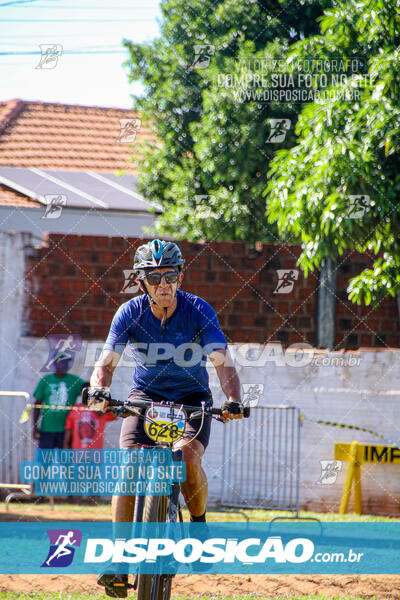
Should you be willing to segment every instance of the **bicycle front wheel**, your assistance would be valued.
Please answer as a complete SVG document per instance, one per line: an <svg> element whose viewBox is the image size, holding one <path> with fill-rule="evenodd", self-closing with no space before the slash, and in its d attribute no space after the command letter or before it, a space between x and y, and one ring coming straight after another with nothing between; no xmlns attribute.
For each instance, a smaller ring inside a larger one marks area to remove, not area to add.
<svg viewBox="0 0 400 600"><path fill-rule="evenodd" d="M138 585L137 600L170 600L171 594L171 584L172 576L159 574L157 575L138 575ZM167 515L169 498L164 496L146 496L143 517L143 522L165 522Z"/></svg>

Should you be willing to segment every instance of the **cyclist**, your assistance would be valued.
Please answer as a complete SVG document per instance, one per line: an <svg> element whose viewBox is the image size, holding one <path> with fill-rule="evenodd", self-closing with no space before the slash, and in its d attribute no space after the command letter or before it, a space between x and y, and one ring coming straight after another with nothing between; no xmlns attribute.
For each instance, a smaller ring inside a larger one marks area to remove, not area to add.
<svg viewBox="0 0 400 600"><path fill-rule="evenodd" d="M213 405L205 362L208 355L216 369L222 389L227 398L222 406L224 419L242 418L239 378L230 358L225 338L221 330L216 313L205 300L179 289L183 280L182 268L185 261L178 246L173 242L156 240L140 246L137 250L134 259L135 278L143 294L131 299L120 306L115 315L101 356L96 365L90 381L92 388L104 387L107 395L115 367L128 342L134 359L133 386L129 398L133 400L172 401L199 407L204 401L207 409ZM180 485L192 522L205 522L208 488L206 475L202 467L201 460L209 441L211 420L206 418L200 432L201 418L187 424L186 430L196 438L182 442L183 459L186 463L186 481ZM134 416L124 418L121 431L120 448L128 449L151 443L144 430L143 419ZM134 497L124 496L114 496L112 502L113 522L129 522L133 520ZM193 360L187 360L183 348L193 348ZM169 352L172 347L175 351L172 356ZM106 585L103 576L101 584ZM178 440L175 447L181 446Z"/></svg>

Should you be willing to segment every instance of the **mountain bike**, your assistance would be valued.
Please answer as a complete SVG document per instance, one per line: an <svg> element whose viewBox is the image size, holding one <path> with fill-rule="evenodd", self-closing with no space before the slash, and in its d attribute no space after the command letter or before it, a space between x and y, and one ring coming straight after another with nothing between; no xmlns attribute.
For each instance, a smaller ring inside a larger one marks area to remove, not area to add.
<svg viewBox="0 0 400 600"><path fill-rule="evenodd" d="M201 426L195 436L191 435L188 439L187 443L196 438L199 434L206 418L212 418L224 423L221 408L206 408L204 402L197 407L164 401L159 403L140 400L131 400L121 401L114 399L107 399L108 406L105 410L121 417L133 414L144 419L144 428L148 437L152 440L152 444L141 448L171 449L173 463L182 461L183 453L181 449L174 449L174 445L177 441L186 439L185 424L191 420L201 418ZM158 495L136 496L134 512L134 523L168 523L183 522L181 509L179 501L180 485L178 481L173 480L170 495ZM129 588L137 590L137 600L170 600L173 574L142 574L138 573L133 584L116 579L105 586L106 594L112 597L125 598ZM95 401L88 400L88 407L104 410L105 402L101 405L100 398ZM241 405L244 418L250 417L250 407Z"/></svg>

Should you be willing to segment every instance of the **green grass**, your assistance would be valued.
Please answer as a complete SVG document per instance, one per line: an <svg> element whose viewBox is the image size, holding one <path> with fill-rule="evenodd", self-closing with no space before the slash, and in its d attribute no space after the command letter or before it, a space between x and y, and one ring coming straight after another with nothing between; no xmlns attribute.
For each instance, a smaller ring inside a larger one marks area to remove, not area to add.
<svg viewBox="0 0 400 600"><path fill-rule="evenodd" d="M299 596L269 596L254 594L239 594L224 596L216 594L210 595L203 595L191 596L189 600L367 600L367 599L359 597L341 596L327 597L323 595ZM0 600L110 600L105 594L91 593L66 594L61 592L57 593L38 593L34 594L28 593L4 593L0 592ZM181 596L173 596L173 600L187 600L187 597ZM129 595L127 599L135 600L136 595ZM376 597L372 598L369 597L368 600L376 600Z"/></svg>

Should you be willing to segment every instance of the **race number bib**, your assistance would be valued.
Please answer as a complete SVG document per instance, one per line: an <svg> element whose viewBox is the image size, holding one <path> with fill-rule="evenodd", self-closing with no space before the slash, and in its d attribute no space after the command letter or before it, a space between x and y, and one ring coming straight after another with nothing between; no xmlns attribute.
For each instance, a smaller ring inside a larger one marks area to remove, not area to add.
<svg viewBox="0 0 400 600"><path fill-rule="evenodd" d="M154 404L146 410L144 424L145 431L148 437L154 441L171 443L182 437L184 430L187 417L186 413L183 409L175 408L161 404Z"/></svg>

